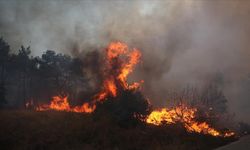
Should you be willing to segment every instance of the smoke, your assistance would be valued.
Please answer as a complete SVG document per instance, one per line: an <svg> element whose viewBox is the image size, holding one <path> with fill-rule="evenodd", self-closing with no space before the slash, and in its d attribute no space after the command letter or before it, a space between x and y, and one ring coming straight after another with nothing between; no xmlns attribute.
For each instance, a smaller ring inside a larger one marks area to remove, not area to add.
<svg viewBox="0 0 250 150"><path fill-rule="evenodd" d="M170 88L180 88L188 84L192 84L198 86L202 86L207 79L211 78L218 72L222 74L224 80L223 89L229 101L229 107L232 112L235 112L238 118L250 122L249 113L250 102L249 97L250 83L249 79L250 75L250 52L249 48L250 30L250 3L246 1L223 0L217 1L176 0L156 1L141 0L133 1L117 1L113 0L97 1L69 1L65 0L45 1L28 0L24 1L12 0L8 1L0 0L0 33L10 44L14 52L22 45L30 45L33 51L33 55L40 55L45 49L53 49L71 55L77 55L95 49L102 49L111 41L117 40L125 42L131 46L140 49L143 55L142 63L138 67L136 73L129 79L145 79L144 92L152 99L153 103L161 105L166 103L164 96L165 92Z"/></svg>

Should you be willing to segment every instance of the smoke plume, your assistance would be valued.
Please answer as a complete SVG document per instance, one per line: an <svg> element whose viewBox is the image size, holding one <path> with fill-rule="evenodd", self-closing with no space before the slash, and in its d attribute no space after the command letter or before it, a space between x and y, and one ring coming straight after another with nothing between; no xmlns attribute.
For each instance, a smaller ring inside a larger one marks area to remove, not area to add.
<svg viewBox="0 0 250 150"><path fill-rule="evenodd" d="M155 105L165 105L164 93L171 88L180 88L188 84L197 86L201 86L205 83L207 79L212 78L215 74L220 73L223 78L223 90L229 101L228 104L231 112L235 112L238 118L250 122L249 114L250 100L250 46L249 42L250 36L250 3L244 0L222 0L214 1L180 0L150 1L146 0L128 1L117 1L113 0L97 1L69 1L65 0L45 1L28 0L24 1L12 0L0 0L0 36L7 40L12 47L13 52L17 51L21 45L31 45L33 55L40 55L44 50L51 49L74 56L97 49L101 50L111 41L122 41L127 43L132 47L136 47L142 51L142 62L138 67L136 73L129 79L141 79L145 80L144 87L144 91L147 96L151 98Z"/></svg>

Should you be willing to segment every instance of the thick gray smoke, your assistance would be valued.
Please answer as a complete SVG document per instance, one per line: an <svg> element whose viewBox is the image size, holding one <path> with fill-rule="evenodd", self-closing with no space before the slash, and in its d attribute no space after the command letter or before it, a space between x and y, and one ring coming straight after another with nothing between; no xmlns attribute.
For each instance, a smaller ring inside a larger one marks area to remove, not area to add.
<svg viewBox="0 0 250 150"><path fill-rule="evenodd" d="M131 46L140 49L143 55L143 62L139 65L138 70L131 78L145 80L144 91L151 98L154 103L160 105L165 104L164 93L170 88L179 88L189 84L200 86L208 79L218 72L222 74L224 79L224 84L223 89L229 101L229 107L231 112L235 112L238 118L250 122L250 118L248 115L250 112L250 41L250 3L245 0L238 1L234 0L203 1L195 0L173 0L151 1L147 0L133 1L118 1L112 0L108 1L74 1L64 0L46 1L28 0L24 1L12 0L0 0L0 35L9 42L13 51L17 50L20 45L30 45L33 51L33 55L40 55L44 50L51 49L68 54L75 55L80 51L88 51L94 47L95 49L105 47L110 41L117 40L125 42Z"/></svg>

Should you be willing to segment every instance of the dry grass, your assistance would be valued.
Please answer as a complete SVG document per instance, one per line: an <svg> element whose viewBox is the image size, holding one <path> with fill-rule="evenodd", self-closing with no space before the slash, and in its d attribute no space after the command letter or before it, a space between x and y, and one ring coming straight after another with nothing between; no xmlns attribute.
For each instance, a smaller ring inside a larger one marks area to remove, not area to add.
<svg viewBox="0 0 250 150"><path fill-rule="evenodd" d="M117 124L110 118L103 115L103 117L96 117L92 115L88 115L75 113L57 112L14 111L0 111L0 149L3 150L7 149L9 150L13 149L18 150L40 150L47 149L45 150L56 149L70 150L87 149L112 149L116 150L125 149L167 149L169 150L186 149L194 150L203 149L201 150L212 149L226 144L236 139L229 139L215 138L210 136L206 136L186 133L181 125L158 127L141 124L125 127Z"/></svg>

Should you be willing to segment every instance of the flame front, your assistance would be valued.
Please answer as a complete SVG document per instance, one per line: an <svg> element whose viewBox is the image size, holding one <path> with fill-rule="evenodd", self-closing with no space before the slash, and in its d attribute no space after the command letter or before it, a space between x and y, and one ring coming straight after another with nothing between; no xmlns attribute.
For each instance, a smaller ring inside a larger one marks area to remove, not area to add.
<svg viewBox="0 0 250 150"><path fill-rule="evenodd" d="M93 112L96 108L96 103L99 101L104 101L108 95L109 96L115 97L118 95L119 89L126 90L126 89L133 90L138 89L143 81L139 82L135 82L130 85L127 82L127 78L129 74L133 71L134 67L140 60L141 54L138 49L129 49L127 45L123 43L119 42L112 42L108 47L105 52L105 65L103 75L105 78L103 82L102 88L100 92L93 96L92 100L88 103L85 103L80 106L73 107L69 106L68 97L56 96L53 97L49 105L40 105L35 109L39 111L52 110L62 111L75 112L82 112L89 113Z"/></svg>
<svg viewBox="0 0 250 150"><path fill-rule="evenodd" d="M234 135L234 132L228 131L230 132L225 132L223 133L211 127L210 126L208 123L204 122L197 122L195 119L195 114L197 110L198 109L193 108L189 108L184 105L181 105L171 109L164 108L159 110L152 111L150 115L147 117L146 122L150 124L153 124L158 126L164 124L174 124L178 122L182 123L188 132L194 132L198 133L209 134L213 136L219 136L228 137Z"/></svg>
<svg viewBox="0 0 250 150"><path fill-rule="evenodd" d="M52 99L52 100L49 105L42 105L37 107L36 110L39 111L55 110L59 111L76 112L80 112L89 113L93 112L96 108L96 106L95 105L91 105L88 103L84 103L82 106L70 107L68 100L68 97L54 96Z"/></svg>
<svg viewBox="0 0 250 150"><path fill-rule="evenodd" d="M41 105L36 108L37 111L41 111L52 110L72 112L87 113L92 113L96 108L96 103L105 101L108 96L115 97L119 95L119 92L126 90L135 90L139 88L144 81L136 82L129 84L127 82L127 78L129 74L133 72L134 66L140 61L141 55L140 51L136 49L129 49L127 45L123 43L119 42L112 42L107 48L105 52L105 65L103 69L103 74L104 78L100 92L99 92L93 96L90 102L84 103L80 106L71 107L68 100L68 97L55 96L52 100L49 105ZM152 111L150 115L146 118L145 122L149 124L153 124L158 126L164 124L174 124L178 122L182 123L188 132L195 132L205 134L209 134L213 136L219 136L228 137L234 135L234 132L221 132L211 127L208 123L204 122L197 122L195 119L195 114L197 109L193 108L189 108L184 105L181 105L171 109L165 108L158 110ZM140 116L138 113L136 117ZM26 105L29 106L29 104Z"/></svg>

